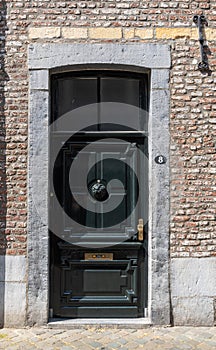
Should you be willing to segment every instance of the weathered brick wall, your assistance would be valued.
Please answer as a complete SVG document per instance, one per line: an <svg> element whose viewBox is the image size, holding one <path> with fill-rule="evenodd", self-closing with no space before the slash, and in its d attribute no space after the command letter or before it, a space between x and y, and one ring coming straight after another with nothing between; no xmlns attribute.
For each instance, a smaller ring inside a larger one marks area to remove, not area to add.
<svg viewBox="0 0 216 350"><path fill-rule="evenodd" d="M3 17L0 24L0 60L5 65L0 74L1 147L0 164L1 178L0 195L2 200L1 209L1 250L7 249L7 254L25 254L27 241L27 163L28 141L28 84L27 45L32 42L135 42L144 41L169 43L172 48L172 64L170 85L171 93L170 129L171 133L171 166L172 170L171 193L171 254L176 257L195 256L216 256L216 204L215 200L216 192L216 150L215 146L216 134L216 101L215 82L216 4L214 0L154 1L101 1L11 0L1 0L0 10ZM202 74L197 68L200 57L197 28L193 23L193 15L204 13L210 25L205 30L211 55L209 55L209 62L212 73ZM7 213L4 209L5 197L5 190L7 190ZM5 182L4 169L5 161L7 178Z"/></svg>
<svg viewBox="0 0 216 350"><path fill-rule="evenodd" d="M2 69L4 62L4 44L5 26L5 22L6 8L3 2L0 5L0 254L4 255L6 246L5 237L5 226L6 204L6 177L5 170L6 172L5 165L5 129L4 106L4 86L5 76Z"/></svg>

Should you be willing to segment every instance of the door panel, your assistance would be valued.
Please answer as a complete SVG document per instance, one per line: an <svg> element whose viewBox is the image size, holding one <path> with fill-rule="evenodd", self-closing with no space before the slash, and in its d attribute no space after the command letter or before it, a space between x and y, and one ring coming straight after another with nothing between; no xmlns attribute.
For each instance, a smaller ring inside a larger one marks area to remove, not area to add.
<svg viewBox="0 0 216 350"><path fill-rule="evenodd" d="M53 122L50 134L50 150L58 149L62 145L56 159L52 159L52 152L50 152L50 170L51 174L50 189L51 194L49 219L50 227L60 227L59 237L50 231L50 306L55 317L143 317L147 301L147 252L148 188L147 112L148 108L148 74L131 74L130 72L94 71L54 74L51 79L52 95L51 102L52 108L50 121ZM76 130L77 123L72 119L79 114L73 113L75 108L92 105L91 112L86 108L86 118L92 121L92 125L80 130ZM144 240L137 235L137 225L140 218L144 220ZM67 113L70 118L67 123L61 123L61 116ZM131 128L125 126L124 120L131 120ZM106 123L111 113L113 122ZM102 103L115 102L106 105Z"/></svg>
<svg viewBox="0 0 216 350"><path fill-rule="evenodd" d="M58 265L53 265L53 283L61 285L61 289L55 293L55 300L53 300L54 310L55 316L64 317L70 316L75 318L81 307L83 317L106 317L103 315L109 315L109 317L117 317L116 313L122 317L134 317L143 316L144 291L143 278L142 274L145 256L141 244L137 243L132 246L125 243L120 246L114 247L112 249L100 250L100 254L94 251L88 250L88 254L92 252L93 259L85 260L85 251L74 247L63 242L58 242L58 254L61 258ZM107 260L100 257L108 254L112 251L113 260ZM123 315L118 310L124 309ZM111 307L110 312L108 307Z"/></svg>
<svg viewBox="0 0 216 350"><path fill-rule="evenodd" d="M107 234L114 239L122 235L122 241L129 239L136 234L136 226L138 221L138 217L143 217L143 208L144 202L140 201L140 205L133 215L130 215L136 205L139 196L144 196L143 189L143 185L138 182L137 174L141 173L145 174L147 170L143 159L137 151L137 145L144 147L144 137L140 138L110 143L105 138L102 140L93 139L90 143L77 140L71 140L66 143L62 149L56 161L56 165L54 171L54 190L64 210L71 218L79 221L82 226L80 232L71 225L71 221L66 217L62 218L62 226L66 234L75 234L81 237L84 232L90 241L97 233L96 229L101 228L101 237L108 237ZM100 202L93 199L90 194L90 186L99 180L106 185L109 195L108 199L104 202ZM78 165L78 170L74 171L71 169L74 159ZM87 178L85 183L81 186L80 177L78 174L82 174L82 176ZM55 214L50 218L55 220ZM52 212L55 213L55 207Z"/></svg>
<svg viewBox="0 0 216 350"><path fill-rule="evenodd" d="M55 317L140 317L144 315L144 306L146 305L147 275L144 269L147 259L144 248L144 242L138 242L137 229L138 218L143 217L147 187L145 181L137 183L136 174L142 173L147 182L147 166L144 153L136 152L138 146L144 151L146 142L145 137L127 137L119 142L110 144L105 137L97 143L98 139L94 137L84 142L78 138L69 141L64 146L59 159L57 159L54 175L55 189L64 210L70 215L74 216L83 223L84 231L78 232L68 221L62 221L62 228L67 238L67 234L76 236L81 240L84 232L85 242L91 242L103 243L119 241L123 243L100 249L84 249L52 237L51 264L52 268L51 277L51 304ZM116 182L109 188L109 198L103 202L99 202L91 198L89 191L89 186L99 179L108 185L114 178ZM94 259L86 260L85 253L103 254L112 254L113 258L109 260ZM109 204L113 197L118 198L123 198L115 211L115 215L110 211ZM77 179L77 174L87 174L86 186L82 187ZM79 173L74 172L70 165L75 160L80 163ZM132 211L136 203L138 196L142 198L141 203L137 211ZM94 210L86 212L83 208L87 206L90 199ZM120 219L116 225L116 218ZM93 162L94 166L88 168ZM123 222L122 218L128 218ZM76 206L78 201L80 207ZM55 286L60 286L57 290ZM97 212L101 209L101 213Z"/></svg>

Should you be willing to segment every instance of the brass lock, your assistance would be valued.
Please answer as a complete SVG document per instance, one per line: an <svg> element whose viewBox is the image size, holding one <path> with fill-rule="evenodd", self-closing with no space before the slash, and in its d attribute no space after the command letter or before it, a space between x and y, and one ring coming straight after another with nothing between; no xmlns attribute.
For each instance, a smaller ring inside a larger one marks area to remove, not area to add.
<svg viewBox="0 0 216 350"><path fill-rule="evenodd" d="M139 219L138 222L137 228L138 232L138 239L139 241L143 241L144 236L143 235L143 227L144 227L143 223L143 219Z"/></svg>

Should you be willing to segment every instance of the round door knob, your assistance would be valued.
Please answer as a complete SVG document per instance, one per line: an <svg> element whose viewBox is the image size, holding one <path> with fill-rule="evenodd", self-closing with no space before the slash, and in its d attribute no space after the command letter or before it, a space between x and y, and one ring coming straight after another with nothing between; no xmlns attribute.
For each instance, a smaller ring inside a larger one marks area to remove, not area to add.
<svg viewBox="0 0 216 350"><path fill-rule="evenodd" d="M108 200L109 195L105 185L99 180L98 180L92 184L89 189L89 191L92 197L98 201L100 201L101 202L106 200L107 198Z"/></svg>

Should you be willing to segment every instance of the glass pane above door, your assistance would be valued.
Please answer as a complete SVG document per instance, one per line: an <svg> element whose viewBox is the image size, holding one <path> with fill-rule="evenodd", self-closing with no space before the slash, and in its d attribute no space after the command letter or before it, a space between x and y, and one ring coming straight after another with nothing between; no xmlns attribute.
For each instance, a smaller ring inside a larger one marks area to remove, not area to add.
<svg viewBox="0 0 216 350"><path fill-rule="evenodd" d="M59 122L58 131L55 127L53 131L61 132L80 131L76 129L76 120L83 117L87 121L91 121L90 127L88 123L88 131L119 131L130 130L124 125L131 125L131 128L137 131L147 131L148 109L148 78L147 74L142 75L133 73L129 73L106 71L89 71L87 72L71 73L66 75L60 74L52 76L52 87L53 91L52 98L52 112L51 123L68 113L69 117L69 123L67 123L67 128L62 126Z"/></svg>

